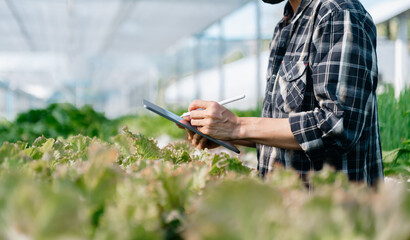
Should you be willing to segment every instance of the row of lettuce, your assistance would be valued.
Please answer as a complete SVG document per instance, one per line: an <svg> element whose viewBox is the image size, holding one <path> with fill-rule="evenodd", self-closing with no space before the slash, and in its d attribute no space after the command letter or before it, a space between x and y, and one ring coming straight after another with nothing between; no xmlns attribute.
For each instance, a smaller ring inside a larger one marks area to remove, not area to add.
<svg viewBox="0 0 410 240"><path fill-rule="evenodd" d="M224 153L216 154L194 149L184 142L175 142L161 149L154 140L132 132L125 128L109 142L80 135L62 139L39 137L31 145L26 142L4 143L0 149L0 239L336 239L407 239L410 235L410 187L408 182L388 182L374 190L362 184L350 183L344 175L327 168L318 173L312 173L309 178L311 188L307 189L296 173L277 167L274 173L262 181L256 175L256 171L243 166L237 158Z"/></svg>

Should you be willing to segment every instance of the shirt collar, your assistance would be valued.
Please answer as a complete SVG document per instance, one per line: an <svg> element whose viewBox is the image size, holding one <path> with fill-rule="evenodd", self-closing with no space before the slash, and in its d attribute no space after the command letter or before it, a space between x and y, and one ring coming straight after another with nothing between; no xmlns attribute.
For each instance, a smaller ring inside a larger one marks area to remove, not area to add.
<svg viewBox="0 0 410 240"><path fill-rule="evenodd" d="M291 19L292 22L297 20L301 15L300 13L304 11L309 5L313 0L302 0L296 12L296 14L293 13L293 10L289 2L289 0L286 4L284 10L284 18L287 19Z"/></svg>

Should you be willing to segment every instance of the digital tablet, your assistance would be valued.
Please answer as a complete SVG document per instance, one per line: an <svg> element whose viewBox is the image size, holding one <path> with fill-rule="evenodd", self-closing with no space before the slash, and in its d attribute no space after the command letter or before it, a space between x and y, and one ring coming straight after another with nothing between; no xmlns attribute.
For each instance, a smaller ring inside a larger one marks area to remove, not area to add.
<svg viewBox="0 0 410 240"><path fill-rule="evenodd" d="M196 127L191 125L188 121L184 123L180 122L183 118L152 103L144 99L143 100L143 104L145 108L165 118L174 122L179 125L196 133L226 148L235 152L236 153L240 153L240 151L231 143L226 141L220 140L218 140L200 132Z"/></svg>

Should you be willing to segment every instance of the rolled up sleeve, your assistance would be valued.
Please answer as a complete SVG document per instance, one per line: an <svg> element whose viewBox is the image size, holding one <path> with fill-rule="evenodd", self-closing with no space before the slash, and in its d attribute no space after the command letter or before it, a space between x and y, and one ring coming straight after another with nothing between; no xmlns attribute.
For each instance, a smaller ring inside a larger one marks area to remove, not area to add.
<svg viewBox="0 0 410 240"><path fill-rule="evenodd" d="M372 43L366 33L363 24L357 16L348 11L331 12L320 20L313 36L312 45L311 72L314 96L320 106L310 111L289 114L289 120L292 132L309 159L313 160L319 157L323 157L330 153L335 154L345 154L355 145L361 136L365 125L366 113L369 103L369 98L373 91L372 72L372 62L375 58Z"/></svg>

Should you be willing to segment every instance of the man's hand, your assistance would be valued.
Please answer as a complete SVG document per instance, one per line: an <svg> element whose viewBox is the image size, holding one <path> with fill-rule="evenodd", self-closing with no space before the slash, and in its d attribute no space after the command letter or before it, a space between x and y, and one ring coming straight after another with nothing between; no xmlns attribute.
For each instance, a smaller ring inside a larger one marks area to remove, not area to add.
<svg viewBox="0 0 410 240"><path fill-rule="evenodd" d="M188 139L194 147L198 148L199 149L203 149L207 148L208 149L212 149L218 147L219 147L219 145L211 141L210 141L204 137L183 127L177 124L178 127L186 130L188 135ZM180 122L186 123L190 121L190 116L186 117Z"/></svg>
<svg viewBox="0 0 410 240"><path fill-rule="evenodd" d="M207 148L208 149L212 149L220 146L220 145L208 140L207 138L203 137L202 136L187 129L186 130L188 134L188 140L192 142L190 143L195 147L199 149L203 149Z"/></svg>
<svg viewBox="0 0 410 240"><path fill-rule="evenodd" d="M222 140L234 140L239 139L239 132L240 128L239 117L234 114L230 111L221 105L216 102L210 101L195 100L195 101L191 103L188 110L191 111L190 118L185 120L190 120L191 125L196 127L201 132L214 138ZM194 111L201 108L202 110Z"/></svg>

